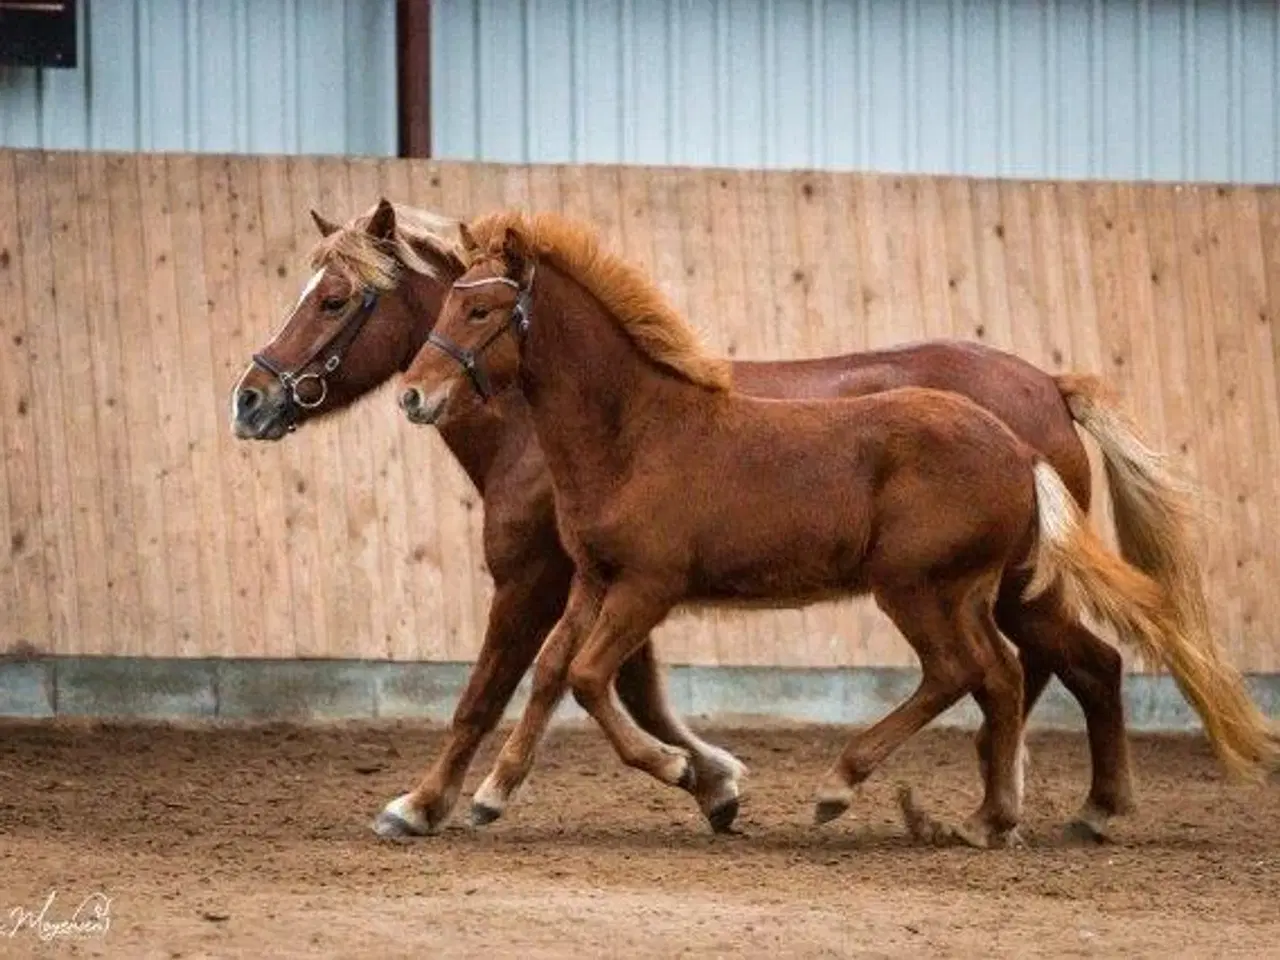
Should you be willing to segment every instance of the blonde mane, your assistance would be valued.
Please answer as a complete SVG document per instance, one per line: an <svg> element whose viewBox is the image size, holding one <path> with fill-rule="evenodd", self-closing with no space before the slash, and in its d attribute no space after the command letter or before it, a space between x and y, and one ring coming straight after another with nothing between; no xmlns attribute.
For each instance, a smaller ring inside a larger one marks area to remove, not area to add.
<svg viewBox="0 0 1280 960"><path fill-rule="evenodd" d="M448 282L465 271L468 261L458 233L459 221L417 208L394 203L395 229L392 238L383 240L372 237L365 231L377 208L376 204L316 243L309 254L312 270L333 269L355 288L370 287L384 292L395 288L401 270L406 269L417 274ZM440 264L428 259L418 251L424 247ZM442 264L453 272L453 276L444 276Z"/></svg>
<svg viewBox="0 0 1280 960"><path fill-rule="evenodd" d="M518 211L502 211L474 220L467 226L483 252L499 254L508 228L517 234L531 250L571 276L598 299L615 318L636 347L656 363L698 385L723 392L731 387L731 367L727 361L707 355L692 327L676 312L659 290L641 270L602 247L594 228L550 211L531 215Z"/></svg>

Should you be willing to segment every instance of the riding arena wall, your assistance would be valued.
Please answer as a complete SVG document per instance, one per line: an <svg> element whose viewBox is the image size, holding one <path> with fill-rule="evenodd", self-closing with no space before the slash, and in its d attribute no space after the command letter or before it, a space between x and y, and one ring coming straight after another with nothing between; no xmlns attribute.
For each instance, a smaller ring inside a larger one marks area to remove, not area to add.
<svg viewBox="0 0 1280 960"><path fill-rule="evenodd" d="M1237 666L1253 674L1280 673L1280 555L1273 543L1280 516L1280 190L1272 187L990 180L940 177L605 166L524 166L384 159L0 151L0 421L6 454L0 484L0 653L12 660L123 658L163 661L339 661L458 664L475 658L491 591L480 548L481 501L433 431L408 425L385 389L348 412L269 445L234 440L228 426L229 391L253 351L277 329L306 279L312 208L344 220L382 196L461 217L512 205L563 210L596 223L608 243L646 268L716 351L739 358L799 358L947 336L981 341L1015 352L1049 371L1097 372L1114 385L1149 439L1201 485L1204 520L1199 540L1218 632ZM915 666L908 647L868 601L851 601L796 611L681 613L658 631L665 661L698 668L898 668ZM1098 491L1093 518L1111 536L1103 477L1090 442Z"/></svg>

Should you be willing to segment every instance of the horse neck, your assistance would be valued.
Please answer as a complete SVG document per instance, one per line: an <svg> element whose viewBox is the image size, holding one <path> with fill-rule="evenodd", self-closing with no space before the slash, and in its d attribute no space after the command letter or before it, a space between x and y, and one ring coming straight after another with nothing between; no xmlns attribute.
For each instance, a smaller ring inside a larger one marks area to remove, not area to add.
<svg viewBox="0 0 1280 960"><path fill-rule="evenodd" d="M702 391L657 369L638 349L600 302L578 283L543 263L535 277L529 330L522 351L520 386L531 408L533 424L560 494L583 498L624 479L645 437L647 424L669 424L688 416Z"/></svg>

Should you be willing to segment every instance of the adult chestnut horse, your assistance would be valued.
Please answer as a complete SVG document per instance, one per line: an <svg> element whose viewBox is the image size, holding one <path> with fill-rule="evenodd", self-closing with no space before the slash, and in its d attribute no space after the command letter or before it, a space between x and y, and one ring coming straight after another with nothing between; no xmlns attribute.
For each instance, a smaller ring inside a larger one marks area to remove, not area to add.
<svg viewBox="0 0 1280 960"><path fill-rule="evenodd" d="M803 605L830 596L871 594L922 660L922 680L910 698L869 729L854 735L817 790L816 820L823 823L848 809L856 787L900 744L967 693L977 699L989 731L984 801L974 815L946 832L979 848L1009 838L1020 817L1019 755L1024 722L1022 673L996 628L996 601L1012 583L1027 600L1043 596L1054 610L1078 604L1120 631L1142 655L1167 665L1199 714L1222 760L1233 773L1255 772L1273 750L1266 722L1208 632L1191 630L1174 594L1105 548L1052 465L990 412L956 393L909 386L860 397L816 401L760 399L732 389L735 371L728 362L703 353L690 329L641 272L600 247L593 230L557 215L501 212L462 230L473 264L454 284L428 341L402 377L401 406L415 423L446 422L452 401L519 383L551 476L559 535L576 568L565 611L536 658L531 700L474 800L487 818L498 816L531 769L534 748L566 687L601 726L624 762L670 785L690 788L698 775L686 751L643 732L617 704L612 687L620 668L676 606L692 603Z"/></svg>
<svg viewBox="0 0 1280 960"><path fill-rule="evenodd" d="M299 425L342 409L404 368L427 339L449 285L466 266L456 222L385 201L340 227L313 214L322 237L311 252L312 277L282 329L252 362L232 392L232 427L241 438L277 441ZM1106 460L1122 552L1172 589L1197 597L1194 556L1185 547L1177 494L1156 458L1101 399L1094 381L1075 377L1052 377L1016 357L976 344L941 341L838 357L778 363L734 363L735 386L764 396L821 397L868 394L911 383L954 390L989 408L1055 466L1082 508L1090 501L1090 473L1072 417L1097 438ZM430 833L449 815L474 752L497 721L564 605L572 568L557 539L550 483L523 396L509 388L483 404L478 396L456 398L440 430L444 441L484 498L484 550L496 590L478 659L455 710L444 750L411 793L377 821L384 833ZM1109 816L1129 810L1132 792L1120 694L1120 655L1059 609L1043 600L1025 602L1010 588L996 606L997 625L1020 647L1028 712L1054 671L1083 706L1094 772L1089 797L1077 823L1096 834ZM659 738L694 751L699 805L717 828L726 827L735 813L739 768L726 756L695 739L667 708L653 652L644 644L619 674L618 694L640 723Z"/></svg>

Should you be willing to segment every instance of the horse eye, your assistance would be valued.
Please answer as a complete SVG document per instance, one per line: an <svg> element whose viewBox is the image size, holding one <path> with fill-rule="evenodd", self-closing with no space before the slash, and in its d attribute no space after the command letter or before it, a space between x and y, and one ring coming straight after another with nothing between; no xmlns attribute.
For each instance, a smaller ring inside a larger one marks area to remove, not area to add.
<svg viewBox="0 0 1280 960"><path fill-rule="evenodd" d="M347 302L346 298L327 297L322 300L321 306L324 311L331 313L336 313L341 311L345 306Z"/></svg>
<svg viewBox="0 0 1280 960"><path fill-rule="evenodd" d="M471 309L469 317L471 321L480 321L486 318L490 312L490 308L481 306L478 306Z"/></svg>

